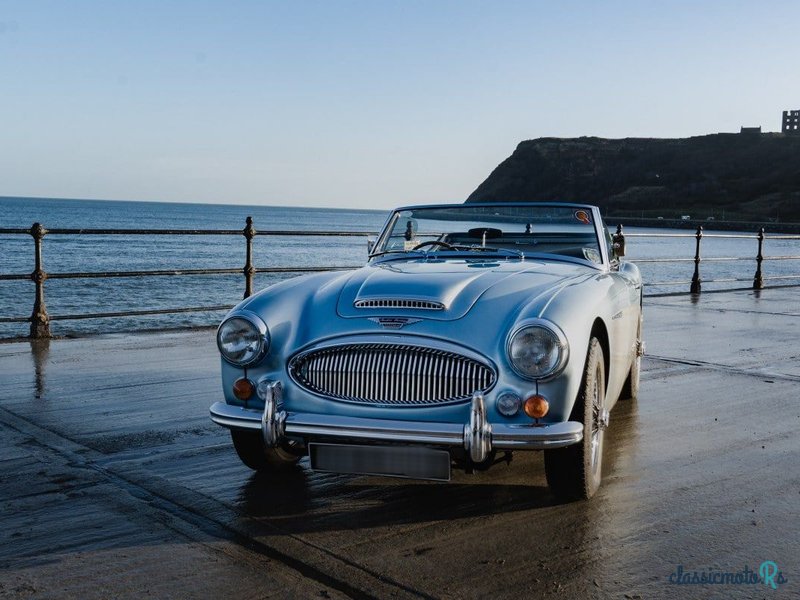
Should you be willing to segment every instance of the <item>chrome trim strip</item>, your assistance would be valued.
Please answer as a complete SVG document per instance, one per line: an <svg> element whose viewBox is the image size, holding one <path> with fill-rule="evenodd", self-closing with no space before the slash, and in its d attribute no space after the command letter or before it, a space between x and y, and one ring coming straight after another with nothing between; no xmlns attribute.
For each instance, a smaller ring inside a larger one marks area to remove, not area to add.
<svg viewBox="0 0 800 600"><path fill-rule="evenodd" d="M463 425L455 423L433 423L356 418L328 415L304 414L288 414L286 421L286 434L313 438L335 438L359 440L401 442L459 446L463 444Z"/></svg>
<svg viewBox="0 0 800 600"><path fill-rule="evenodd" d="M261 430L261 411L226 404L225 402L216 402L209 408L211 420L217 424L229 428L257 430Z"/></svg>
<svg viewBox="0 0 800 600"><path fill-rule="evenodd" d="M501 425L493 424L492 439L493 448L510 450L519 449L548 449L562 447L581 442L583 438L583 427L582 423L574 421L563 422L543 425L519 426Z"/></svg>
<svg viewBox="0 0 800 600"><path fill-rule="evenodd" d="M471 452L472 443L465 435L466 430L471 430L471 424L385 420L305 413L289 413L277 410L276 417L279 427L279 439L287 436L304 437L311 441L322 439L336 439L375 442L381 441L462 447ZM489 430L489 439L479 436L478 440L488 454L492 449L517 450L535 450L556 448L574 444L583 440L583 427L581 423L572 421L541 425L512 425L484 422ZM263 411L233 406L219 401L210 407L211 418L215 423L230 428L261 430Z"/></svg>

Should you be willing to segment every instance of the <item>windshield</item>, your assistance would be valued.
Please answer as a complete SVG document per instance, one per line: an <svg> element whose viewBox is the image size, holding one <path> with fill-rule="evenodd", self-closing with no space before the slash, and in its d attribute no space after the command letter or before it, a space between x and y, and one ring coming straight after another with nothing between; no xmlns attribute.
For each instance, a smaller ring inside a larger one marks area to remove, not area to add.
<svg viewBox="0 0 800 600"><path fill-rule="evenodd" d="M410 253L495 252L509 256L521 257L532 254L554 254L582 259L598 264L603 263L593 215L591 209L562 205L547 205L485 206L455 205L451 207L418 207L398 211L393 214L373 251L373 256L391 253Z"/></svg>

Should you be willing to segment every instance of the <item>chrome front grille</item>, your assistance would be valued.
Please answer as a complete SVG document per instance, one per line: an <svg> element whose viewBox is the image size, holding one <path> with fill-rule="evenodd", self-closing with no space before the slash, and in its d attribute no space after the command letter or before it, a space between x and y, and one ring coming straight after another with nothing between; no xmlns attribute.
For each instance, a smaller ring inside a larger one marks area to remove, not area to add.
<svg viewBox="0 0 800 600"><path fill-rule="evenodd" d="M379 299L359 300L354 303L355 308L406 308L426 310L444 310L445 307L443 303L434 301L407 299L396 299L386 298L384 299Z"/></svg>
<svg viewBox="0 0 800 600"><path fill-rule="evenodd" d="M417 346L389 344L350 344L319 349L294 357L289 366L291 375L298 384L312 392L343 401L367 404L382 404L400 406L427 406L453 403L469 400L475 391L485 391L493 386L496 375L490 367L473 359L452 352Z"/></svg>

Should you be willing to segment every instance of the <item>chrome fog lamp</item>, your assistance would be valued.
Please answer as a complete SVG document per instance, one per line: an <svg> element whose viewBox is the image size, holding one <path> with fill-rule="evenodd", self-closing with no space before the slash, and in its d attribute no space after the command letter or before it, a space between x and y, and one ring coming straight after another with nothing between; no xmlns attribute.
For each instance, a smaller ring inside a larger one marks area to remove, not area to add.
<svg viewBox="0 0 800 600"><path fill-rule="evenodd" d="M236 366L242 367L249 366L259 361L266 353L269 348L270 341L269 334L266 324L259 318L254 315L236 315L224 321L220 326L217 333L217 346L224 360Z"/></svg>
<svg viewBox="0 0 800 600"><path fill-rule="evenodd" d="M521 405L521 397L512 392L505 392L499 396L496 402L496 406L499 413L507 417L513 417L518 413Z"/></svg>
<svg viewBox="0 0 800 600"><path fill-rule="evenodd" d="M528 379L544 379L552 376L561 371L565 365L568 357L568 344L563 332L552 323L542 320L535 320L517 329L511 337L508 346L508 358L513 369L521 376Z"/></svg>

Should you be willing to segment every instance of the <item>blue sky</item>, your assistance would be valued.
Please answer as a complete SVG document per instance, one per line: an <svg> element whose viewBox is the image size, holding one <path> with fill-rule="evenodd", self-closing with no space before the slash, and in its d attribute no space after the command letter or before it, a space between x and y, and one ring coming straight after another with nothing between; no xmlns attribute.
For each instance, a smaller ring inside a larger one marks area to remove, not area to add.
<svg viewBox="0 0 800 600"><path fill-rule="evenodd" d="M800 2L672 1L607 2L265 1L134 1L0 2L0 195L37 196L285 205L387 208L401 203L462 201L521 140L543 136L684 137L760 125L767 131L779 131L781 110L800 108L800 81L795 64L800 52Z"/></svg>

